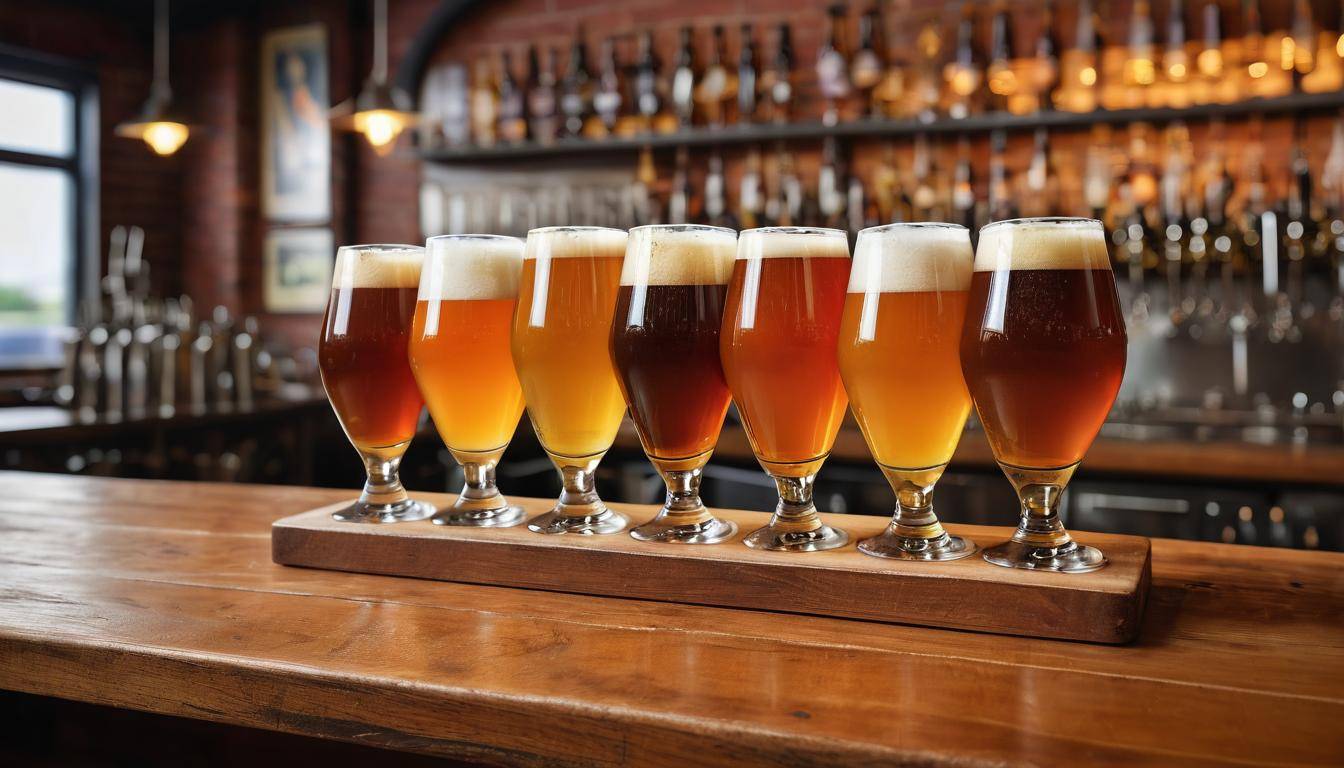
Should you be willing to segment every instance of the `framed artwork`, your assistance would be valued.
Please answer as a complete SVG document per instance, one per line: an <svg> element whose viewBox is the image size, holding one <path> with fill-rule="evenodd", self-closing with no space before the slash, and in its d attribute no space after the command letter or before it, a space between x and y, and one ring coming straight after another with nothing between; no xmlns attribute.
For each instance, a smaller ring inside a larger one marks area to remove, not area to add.
<svg viewBox="0 0 1344 768"><path fill-rule="evenodd" d="M275 30L264 35L261 47L261 204L263 217L271 221L316 223L329 221L331 213L331 131L328 119L329 102L327 40L325 29L321 24Z"/></svg>
<svg viewBox="0 0 1344 768"><path fill-rule="evenodd" d="M263 251L263 303L266 311L277 313L319 313L324 311L330 291L334 259L334 242L330 228L282 228L269 231L266 236Z"/></svg>

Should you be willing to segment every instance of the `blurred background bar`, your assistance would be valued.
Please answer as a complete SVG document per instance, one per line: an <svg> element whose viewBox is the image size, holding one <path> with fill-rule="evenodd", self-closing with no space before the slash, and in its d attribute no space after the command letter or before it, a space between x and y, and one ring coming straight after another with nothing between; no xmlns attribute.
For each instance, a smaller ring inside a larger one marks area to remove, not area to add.
<svg viewBox="0 0 1344 768"><path fill-rule="evenodd" d="M697 2L693 0L243 0L239 3L55 0L0 6L0 467L97 475L315 484L354 489L362 476L317 382L315 349L337 244L421 241L429 235L472 232L522 234L534 226L699 222L741 228L785 224L859 228L892 221L943 220L971 227L1018 216L1087 215L1104 221L1129 330L1129 365L1115 409L1062 503L1068 528L1297 548L1344 549L1344 37L1338 0L1031 0L942 3L908 0ZM944 521L1014 524L1016 501L973 422L939 488ZM829 511L889 515L891 494L851 419L817 483L817 506ZM732 412L702 489L708 505L769 509L775 496ZM663 489L627 421L597 480L607 501L660 501ZM498 477L507 495L555 496L555 475L524 418ZM410 488L457 489L462 478L427 422L401 468Z"/></svg>

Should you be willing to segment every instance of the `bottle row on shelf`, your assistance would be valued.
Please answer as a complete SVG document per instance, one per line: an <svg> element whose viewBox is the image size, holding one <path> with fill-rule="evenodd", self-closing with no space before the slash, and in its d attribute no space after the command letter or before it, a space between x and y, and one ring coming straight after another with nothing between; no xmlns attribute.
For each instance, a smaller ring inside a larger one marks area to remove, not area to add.
<svg viewBox="0 0 1344 768"><path fill-rule="evenodd" d="M1063 48L1054 0L1042 4L1011 9L1004 1L993 5L987 16L973 3L962 4L960 14L895 12L874 1L858 19L856 42L850 42L854 24L843 4L827 9L823 39L808 67L800 65L789 23L777 23L769 36L761 36L750 21L739 24L734 55L725 25L712 25L708 59L700 57L694 27L679 28L675 55L665 63L659 53L660 29L649 28L603 37L595 65L590 61L588 39L581 28L574 36L562 71L556 45L526 47L524 72L518 72L515 46L474 60L470 77L461 62L433 68L424 82L422 141L428 147L510 144L675 133L690 127L819 119L827 125L862 117L926 121L985 113L1028 114L1051 109L1071 112L1236 102L1249 98L1283 96L1293 92L1328 93L1344 89L1344 23L1316 23L1309 0L1296 0L1286 28L1267 29L1256 0L1242 0L1240 13L1225 14L1223 0L1207 0L1188 10L1181 0L1170 2L1161 26L1148 0L1135 0L1127 19L1103 18L1092 0L1077 0L1070 47ZM1034 43L1026 47L1012 29L1016 14L1038 23ZM988 56L979 44L988 26ZM1127 28L1125 37L1107 30Z"/></svg>

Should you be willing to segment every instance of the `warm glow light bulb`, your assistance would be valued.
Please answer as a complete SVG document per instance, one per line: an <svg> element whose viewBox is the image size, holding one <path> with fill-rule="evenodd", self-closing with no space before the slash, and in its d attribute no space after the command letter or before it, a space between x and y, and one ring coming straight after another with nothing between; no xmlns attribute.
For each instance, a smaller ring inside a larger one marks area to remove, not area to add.
<svg viewBox="0 0 1344 768"><path fill-rule="evenodd" d="M186 125L174 122L153 122L146 125L143 130L142 138L149 147L157 154L161 156L168 156L173 154L188 140L189 130Z"/></svg>
<svg viewBox="0 0 1344 768"><path fill-rule="evenodd" d="M1336 43L1335 49L1337 54L1340 58L1344 58L1344 33L1341 33Z"/></svg>
<svg viewBox="0 0 1344 768"><path fill-rule="evenodd" d="M1223 58L1222 53L1219 49L1213 48L1208 48L1201 52L1197 58L1197 65L1200 72L1206 77L1212 78L1220 76L1223 71Z"/></svg>
<svg viewBox="0 0 1344 768"><path fill-rule="evenodd" d="M1097 78L1097 70L1093 67L1089 66L1083 68L1079 73L1079 80L1082 85L1089 87L1095 85Z"/></svg>
<svg viewBox="0 0 1344 768"><path fill-rule="evenodd" d="M1263 61L1255 61L1248 65L1248 74L1253 79L1261 79L1267 75L1269 68L1267 63Z"/></svg>
<svg viewBox="0 0 1344 768"><path fill-rule="evenodd" d="M1282 36L1280 47L1280 68L1286 71L1294 69L1296 54L1296 41L1289 35Z"/></svg>
<svg viewBox="0 0 1344 768"><path fill-rule="evenodd" d="M354 125L356 130L363 133L373 149L381 155L390 152L395 141L405 127L405 122L402 116L396 112L389 110L371 110L354 114Z"/></svg>

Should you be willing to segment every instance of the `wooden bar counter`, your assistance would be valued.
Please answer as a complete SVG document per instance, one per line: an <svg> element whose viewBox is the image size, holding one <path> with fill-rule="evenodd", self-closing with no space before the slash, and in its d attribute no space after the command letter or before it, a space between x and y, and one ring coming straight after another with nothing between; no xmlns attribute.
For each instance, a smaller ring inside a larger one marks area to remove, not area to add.
<svg viewBox="0 0 1344 768"><path fill-rule="evenodd" d="M1085 765L1342 764L1344 756L1344 555L1154 540L1151 591L1142 633L1133 645L1114 647L791 615L294 569L270 562L270 523L278 517L349 497L349 492L297 488L109 480L0 472L0 689L496 764L519 765Z"/></svg>

